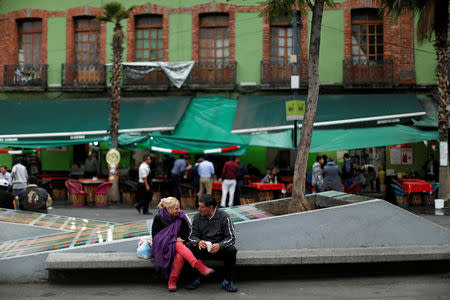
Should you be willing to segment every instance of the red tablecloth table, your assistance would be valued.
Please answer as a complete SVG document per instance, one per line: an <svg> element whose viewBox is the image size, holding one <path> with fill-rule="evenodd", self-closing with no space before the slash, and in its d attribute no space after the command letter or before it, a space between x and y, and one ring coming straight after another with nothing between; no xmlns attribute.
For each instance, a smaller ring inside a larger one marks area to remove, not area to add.
<svg viewBox="0 0 450 300"><path fill-rule="evenodd" d="M222 182L218 181L216 181L212 183L212 189L215 190L222 190Z"/></svg>
<svg viewBox="0 0 450 300"><path fill-rule="evenodd" d="M420 179L398 179L401 184L401 188L409 194L414 193L429 192L433 192L433 190L430 183Z"/></svg>
<svg viewBox="0 0 450 300"><path fill-rule="evenodd" d="M258 188L258 190L263 191L276 190L280 190L285 188L284 184L280 183L265 183L255 182L251 182L249 185L249 186Z"/></svg>
<svg viewBox="0 0 450 300"><path fill-rule="evenodd" d="M275 199L275 194L276 192L285 188L284 184L278 183L268 183L252 182L248 185L251 187L255 187L259 190L258 201L264 201L271 200Z"/></svg>
<svg viewBox="0 0 450 300"><path fill-rule="evenodd" d="M86 202L89 204L93 204L95 201L95 191L98 186L103 183L107 181L106 179L94 179L96 180L90 179L79 179L78 181L83 184L83 188L86 193Z"/></svg>

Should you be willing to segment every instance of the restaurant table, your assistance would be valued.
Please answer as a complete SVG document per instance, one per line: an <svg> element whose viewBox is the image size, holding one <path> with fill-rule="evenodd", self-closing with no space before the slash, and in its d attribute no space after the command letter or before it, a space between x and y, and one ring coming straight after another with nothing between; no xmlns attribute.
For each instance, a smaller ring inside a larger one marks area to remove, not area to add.
<svg viewBox="0 0 450 300"><path fill-rule="evenodd" d="M95 191L98 186L103 183L107 181L106 179L79 179L78 181L83 184L83 189L86 193L86 203L89 204L94 204L95 200Z"/></svg>
<svg viewBox="0 0 450 300"><path fill-rule="evenodd" d="M413 193L428 192L433 192L433 190L431 184L421 179L399 179L400 185L401 183L401 188L409 194Z"/></svg>
<svg viewBox="0 0 450 300"><path fill-rule="evenodd" d="M275 196L274 192L283 190L285 188L284 184L280 183L266 183L256 182L252 182L248 185L251 187L256 187L259 191L259 201L263 201L272 200L276 197Z"/></svg>
<svg viewBox="0 0 450 300"><path fill-rule="evenodd" d="M63 201L65 200L67 195L66 194L65 181L69 179L68 177L64 177L57 174L49 174L39 177L42 181L42 187L46 189L49 193L54 201Z"/></svg>
<svg viewBox="0 0 450 300"><path fill-rule="evenodd" d="M416 179L412 178L410 179L399 179L400 185L401 183L401 188L405 191L410 195L410 204L414 206L418 206L422 205L423 201L422 200L422 193L427 192L433 192L433 190L430 183L427 182L421 179Z"/></svg>

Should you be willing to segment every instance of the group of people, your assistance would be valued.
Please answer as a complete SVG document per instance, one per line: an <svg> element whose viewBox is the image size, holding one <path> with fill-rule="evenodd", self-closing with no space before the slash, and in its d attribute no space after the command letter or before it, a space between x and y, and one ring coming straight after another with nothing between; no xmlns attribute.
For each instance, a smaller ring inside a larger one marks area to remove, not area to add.
<svg viewBox="0 0 450 300"><path fill-rule="evenodd" d="M168 280L168 288L169 292L175 292L185 261L187 262L185 273L187 284L184 288L193 290L199 287L202 276L208 276L215 271L204 265L203 260L221 260L224 264L224 278L220 286L229 292L236 292L237 288L234 285L236 258L237 250L234 245L235 241L235 232L233 223L229 215L224 211L216 208L216 202L211 194L203 194L199 199L199 212L194 216L191 225L185 214L180 208L180 203L176 197L162 198L158 206L160 212L154 218L152 228L152 255L156 266Z"/></svg>
<svg viewBox="0 0 450 300"><path fill-rule="evenodd" d="M20 210L46 213L48 208L52 206L52 198L45 189L39 187L40 183L39 178L32 176L28 177L28 173L26 168L20 161L16 161L10 173L7 170L7 166L0 166L0 207L10 209L20 209Z"/></svg>
<svg viewBox="0 0 450 300"><path fill-rule="evenodd" d="M344 165L341 170L332 157L328 158L322 155L316 155L316 162L313 164L311 174L311 184L315 191L318 192L332 190L343 192L342 183L345 189L349 188L354 183L353 174L353 163L348 153L343 154Z"/></svg>

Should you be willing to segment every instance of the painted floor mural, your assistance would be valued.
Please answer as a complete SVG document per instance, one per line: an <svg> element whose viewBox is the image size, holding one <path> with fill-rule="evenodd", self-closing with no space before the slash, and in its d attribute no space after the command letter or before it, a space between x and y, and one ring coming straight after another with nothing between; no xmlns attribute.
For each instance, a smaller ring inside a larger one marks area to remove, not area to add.
<svg viewBox="0 0 450 300"><path fill-rule="evenodd" d="M5 259L37 254L57 250L105 243L127 239L134 238L151 234L152 219L125 224L116 224L108 222L36 213L3 209L0 209L0 222L5 222L65 230L70 232L39 237L0 242L0 259ZM224 209L235 223L271 217L271 215L264 211L258 209L252 205L234 206ZM187 217L192 218L195 213L190 213Z"/></svg>

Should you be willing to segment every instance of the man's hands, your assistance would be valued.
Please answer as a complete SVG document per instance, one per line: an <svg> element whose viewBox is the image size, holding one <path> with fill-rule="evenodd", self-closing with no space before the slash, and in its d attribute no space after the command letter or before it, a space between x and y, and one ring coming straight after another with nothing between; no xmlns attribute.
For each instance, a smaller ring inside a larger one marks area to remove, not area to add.
<svg viewBox="0 0 450 300"><path fill-rule="evenodd" d="M211 247L210 253L214 254L218 252L220 249L220 245L217 243L213 243ZM207 246L206 241L202 240L198 243L198 246L199 250L206 249L207 249Z"/></svg>

